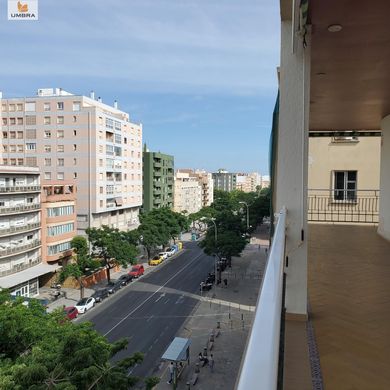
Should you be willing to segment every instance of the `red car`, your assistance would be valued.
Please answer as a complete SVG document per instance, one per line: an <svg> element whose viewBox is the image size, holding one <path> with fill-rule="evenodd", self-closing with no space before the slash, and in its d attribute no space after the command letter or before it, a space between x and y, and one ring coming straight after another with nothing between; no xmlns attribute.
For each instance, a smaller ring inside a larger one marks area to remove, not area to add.
<svg viewBox="0 0 390 390"><path fill-rule="evenodd" d="M144 266L142 265L134 265L130 271L129 270L128 275L132 276L133 278L137 278L143 275L144 273Z"/></svg>
<svg viewBox="0 0 390 390"><path fill-rule="evenodd" d="M68 307L65 307L64 310L65 313L67 318L70 320L71 320L78 317L78 311L76 307L72 306Z"/></svg>

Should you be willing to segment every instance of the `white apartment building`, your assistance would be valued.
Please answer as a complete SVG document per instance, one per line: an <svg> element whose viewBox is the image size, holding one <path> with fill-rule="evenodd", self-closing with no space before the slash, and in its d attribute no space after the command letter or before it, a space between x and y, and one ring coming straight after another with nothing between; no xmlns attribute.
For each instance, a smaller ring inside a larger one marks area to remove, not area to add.
<svg viewBox="0 0 390 390"><path fill-rule="evenodd" d="M0 166L0 288L9 288L14 295L31 296L37 295L39 286L38 277L49 271L41 263L41 222L40 215L41 211L39 173L38 168L28 167L20 167Z"/></svg>
<svg viewBox="0 0 390 390"><path fill-rule="evenodd" d="M186 170L178 170L175 175L174 182L174 211L179 212L186 212L189 214L194 213L198 211L202 208L202 186L197 177Z"/></svg>
<svg viewBox="0 0 390 390"><path fill-rule="evenodd" d="M98 227L104 224L125 230L137 227L139 210L142 204L142 125L131 123L128 113L119 110L116 101L113 106L105 104L91 92L90 97L68 93L58 88L39 89L36 96L10 99L1 98L0 112L2 129L0 136L0 163L9 166L38 166L42 172L41 179L43 185L65 181L74 181L77 189L77 222L78 234L82 234L87 227Z"/></svg>

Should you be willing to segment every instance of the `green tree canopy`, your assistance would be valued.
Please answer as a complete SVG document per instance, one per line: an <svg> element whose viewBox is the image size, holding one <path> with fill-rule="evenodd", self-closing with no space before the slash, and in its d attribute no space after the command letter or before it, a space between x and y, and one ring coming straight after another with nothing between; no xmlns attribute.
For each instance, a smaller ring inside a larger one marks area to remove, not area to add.
<svg viewBox="0 0 390 390"><path fill-rule="evenodd" d="M28 307L22 303L23 298L19 298L13 301L2 292L1 300L6 303L0 304L0 357L0 389L5 390L45 390L49 389L74 390L126 390L132 387L137 382L137 378L128 376L129 368L142 361L142 354L138 353L114 363L111 358L128 346L127 340L123 339L111 344L102 336L95 331L90 323L75 324L65 319L61 308L49 315L37 301L31 300Z"/></svg>

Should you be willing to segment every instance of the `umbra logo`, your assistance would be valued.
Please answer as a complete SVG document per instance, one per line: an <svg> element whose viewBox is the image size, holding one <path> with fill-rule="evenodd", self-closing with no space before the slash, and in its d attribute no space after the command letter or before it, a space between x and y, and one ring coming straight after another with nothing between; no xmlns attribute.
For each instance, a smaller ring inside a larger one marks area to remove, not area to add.
<svg viewBox="0 0 390 390"><path fill-rule="evenodd" d="M38 0L27 0L23 1L17 0L8 0L8 20L38 20Z"/></svg>

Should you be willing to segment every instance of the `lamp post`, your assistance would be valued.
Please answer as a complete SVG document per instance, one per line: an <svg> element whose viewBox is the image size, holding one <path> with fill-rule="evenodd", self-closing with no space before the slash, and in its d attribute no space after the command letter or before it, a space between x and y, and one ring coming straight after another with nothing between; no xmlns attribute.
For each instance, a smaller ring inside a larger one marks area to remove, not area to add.
<svg viewBox="0 0 390 390"><path fill-rule="evenodd" d="M215 220L215 218L209 218L203 217L199 219L203 221L211 221L214 225L214 233L215 247L217 247L217 241L218 237L217 230L217 226ZM215 255L214 265L215 269L215 294L216 292L216 287L218 278L217 269L217 256Z"/></svg>
<svg viewBox="0 0 390 390"><path fill-rule="evenodd" d="M247 230L249 230L249 207L247 203L248 202L241 201L238 203L243 204L246 206L247 216L246 221L247 219Z"/></svg>

